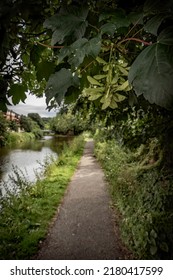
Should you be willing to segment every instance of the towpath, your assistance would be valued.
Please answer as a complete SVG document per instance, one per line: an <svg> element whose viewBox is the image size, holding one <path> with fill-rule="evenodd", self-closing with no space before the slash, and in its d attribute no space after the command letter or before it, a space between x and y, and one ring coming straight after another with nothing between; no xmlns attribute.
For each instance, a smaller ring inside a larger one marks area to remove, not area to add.
<svg viewBox="0 0 173 280"><path fill-rule="evenodd" d="M94 145L93 141L91 140L86 143L83 155L77 170L74 175L69 185L61 206L59 208L53 224L35 259L49 260L47 259L58 260L106 260L123 259L127 258L127 251L123 247L119 238L118 229L115 216L111 207L111 200L109 196L107 186L102 169L93 155Z"/></svg>

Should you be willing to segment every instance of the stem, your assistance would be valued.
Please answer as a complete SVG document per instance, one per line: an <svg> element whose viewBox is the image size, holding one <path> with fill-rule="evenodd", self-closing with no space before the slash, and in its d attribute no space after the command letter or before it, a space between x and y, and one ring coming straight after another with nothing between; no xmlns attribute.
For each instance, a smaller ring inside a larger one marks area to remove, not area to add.
<svg viewBox="0 0 173 280"><path fill-rule="evenodd" d="M22 33L21 31L20 35L24 35L36 37L46 33L46 31L43 31L39 33L28 33L26 32Z"/></svg>
<svg viewBox="0 0 173 280"><path fill-rule="evenodd" d="M60 49L64 47L65 46L53 46L49 45L39 42L33 42L35 43L48 48L55 49Z"/></svg>
<svg viewBox="0 0 173 280"><path fill-rule="evenodd" d="M137 25L142 17L140 18L136 21L136 22L128 32L125 36L125 39Z"/></svg>
<svg viewBox="0 0 173 280"><path fill-rule="evenodd" d="M142 43L145 45L152 45L152 43L144 41L144 40L136 38L128 38L126 39L125 39L119 42L118 44L122 44L123 42L130 41L134 41Z"/></svg>
<svg viewBox="0 0 173 280"><path fill-rule="evenodd" d="M95 60L92 61L88 64L87 64L85 68L80 71L80 73L84 72Z"/></svg>
<svg viewBox="0 0 173 280"><path fill-rule="evenodd" d="M97 27L92 25L93 24L88 24L89 26L93 28L98 32L100 31Z"/></svg>

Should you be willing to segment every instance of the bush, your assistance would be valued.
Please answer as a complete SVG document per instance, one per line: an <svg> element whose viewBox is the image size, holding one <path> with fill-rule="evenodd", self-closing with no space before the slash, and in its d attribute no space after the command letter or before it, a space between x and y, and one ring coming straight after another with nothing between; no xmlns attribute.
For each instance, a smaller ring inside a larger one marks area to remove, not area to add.
<svg viewBox="0 0 173 280"><path fill-rule="evenodd" d="M6 120L3 115L4 114L0 112L0 146L4 146L6 144L8 135L7 130L7 126L8 124Z"/></svg>
<svg viewBox="0 0 173 280"><path fill-rule="evenodd" d="M36 139L42 139L43 135L43 131L40 129L36 128L34 129L33 129L32 133L34 134Z"/></svg>

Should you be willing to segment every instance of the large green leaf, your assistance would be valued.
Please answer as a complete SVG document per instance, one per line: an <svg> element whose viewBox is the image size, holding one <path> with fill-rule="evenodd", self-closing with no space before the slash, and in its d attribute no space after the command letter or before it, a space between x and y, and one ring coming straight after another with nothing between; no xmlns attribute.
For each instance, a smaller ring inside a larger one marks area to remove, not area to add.
<svg viewBox="0 0 173 280"><path fill-rule="evenodd" d="M116 27L114 23L109 22L101 26L101 31L104 35L105 33L110 35L113 36L116 30Z"/></svg>
<svg viewBox="0 0 173 280"><path fill-rule="evenodd" d="M136 59L132 65L130 69L128 78L130 83L132 84L137 95L138 96L142 94L150 103L154 103L163 107L168 108L172 107L173 103L173 47L172 47L158 43L144 49Z"/></svg>
<svg viewBox="0 0 173 280"><path fill-rule="evenodd" d="M101 46L101 39L98 37L97 37L90 40L85 39L87 38L82 38L78 40L70 46L69 57L68 61L71 65L74 68L79 66L83 61L86 55L87 56L91 56L95 58L98 54L100 52Z"/></svg>
<svg viewBox="0 0 173 280"><path fill-rule="evenodd" d="M156 15L149 20L147 22L144 26L144 30L145 30L150 33L155 35L156 36L157 36L157 32L159 27L164 19L165 19L165 15L163 14L158 14L160 15Z"/></svg>
<svg viewBox="0 0 173 280"><path fill-rule="evenodd" d="M46 91L46 101L47 105L49 103L51 99L55 98L55 99L59 105L60 105L69 87L73 86L77 84L77 80L74 78L76 78L68 69L62 68L59 72L55 72L57 73L51 75L47 83L45 93Z"/></svg>
<svg viewBox="0 0 173 280"><path fill-rule="evenodd" d="M124 10L118 9L120 10L117 10L113 13L112 14L108 13L104 13L100 15L99 20L100 21L106 20L109 22L107 22L103 25L102 25L100 29L103 34L106 33L112 36L113 36L117 29L124 27L128 27L130 24L130 22L127 16L126 15Z"/></svg>
<svg viewBox="0 0 173 280"><path fill-rule="evenodd" d="M95 37L88 41L88 43L86 45L86 54L91 56L95 58L99 54L101 47L101 38L102 37L99 36Z"/></svg>
<svg viewBox="0 0 173 280"><path fill-rule="evenodd" d="M36 73L38 82L40 82L44 77L46 81L48 80L50 75L54 72L55 66L55 64L51 62L44 60L38 64L37 67L37 71Z"/></svg>
<svg viewBox="0 0 173 280"><path fill-rule="evenodd" d="M144 13L147 14L160 13L161 11L161 13L170 11L171 8L172 10L172 0L162 1L164 0L154 0L156 1L150 0L146 0L144 6Z"/></svg>
<svg viewBox="0 0 173 280"><path fill-rule="evenodd" d="M76 101L81 92L78 88L70 87L65 95L64 102L66 104L70 104Z"/></svg>
<svg viewBox="0 0 173 280"><path fill-rule="evenodd" d="M126 15L124 10L120 9L116 9L115 11L111 13L107 13L107 12L101 14L99 18L99 21L108 20L108 22L110 22L114 24L115 24L115 28L117 29L121 27L128 27L130 23L127 16Z"/></svg>
<svg viewBox="0 0 173 280"><path fill-rule="evenodd" d="M139 24L143 24L143 11L134 11L129 14L128 15L128 20L135 25Z"/></svg>
<svg viewBox="0 0 173 280"><path fill-rule="evenodd" d="M66 57L68 57L68 63L74 68L78 67L83 61L86 56L91 56L95 58L98 54L100 52L101 46L101 39L100 37L96 37L90 40L89 40L85 38L78 39L78 40L74 42L71 46L63 48L60 50L58 58L59 59L59 63Z"/></svg>
<svg viewBox="0 0 173 280"><path fill-rule="evenodd" d="M88 24L86 20L88 13L88 9L85 7L78 8L76 7L72 7L71 9L61 10L59 14L57 14L51 17L44 22L44 27L52 30L53 34L51 44L54 45L57 43L62 44L65 40L69 38L73 38L74 42L77 39L82 38L85 32L86 28Z"/></svg>
<svg viewBox="0 0 173 280"><path fill-rule="evenodd" d="M26 98L26 94L25 93L27 89L27 87L25 85L16 83L16 84L11 85L9 92L9 96L12 96L12 101L14 105L18 104L20 101L24 102Z"/></svg>
<svg viewBox="0 0 173 280"><path fill-rule="evenodd" d="M33 64L34 66L38 66L37 65L39 62L41 55L42 51L43 53L44 47L39 45L34 45L31 50L30 55L30 60Z"/></svg>
<svg viewBox="0 0 173 280"><path fill-rule="evenodd" d="M167 45L173 45L173 27L169 27L165 29L159 34L159 35L157 39L158 43L164 44Z"/></svg>

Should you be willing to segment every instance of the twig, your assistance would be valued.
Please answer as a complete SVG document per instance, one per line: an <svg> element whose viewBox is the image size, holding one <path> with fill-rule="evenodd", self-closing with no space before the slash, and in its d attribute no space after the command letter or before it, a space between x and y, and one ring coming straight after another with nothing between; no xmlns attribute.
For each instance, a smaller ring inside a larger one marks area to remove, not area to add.
<svg viewBox="0 0 173 280"><path fill-rule="evenodd" d="M48 45L40 42L36 42L36 41L33 43L38 44L45 47L53 49L60 49L64 47L65 46L54 46Z"/></svg>
<svg viewBox="0 0 173 280"><path fill-rule="evenodd" d="M123 42L130 41L134 41L142 43L145 45L152 45L152 43L151 42L147 42L141 39L135 38L126 38L128 39L124 39L117 44L122 44Z"/></svg>
<svg viewBox="0 0 173 280"><path fill-rule="evenodd" d="M92 61L88 64L87 64L85 68L80 71L80 73L84 72L95 60Z"/></svg>

